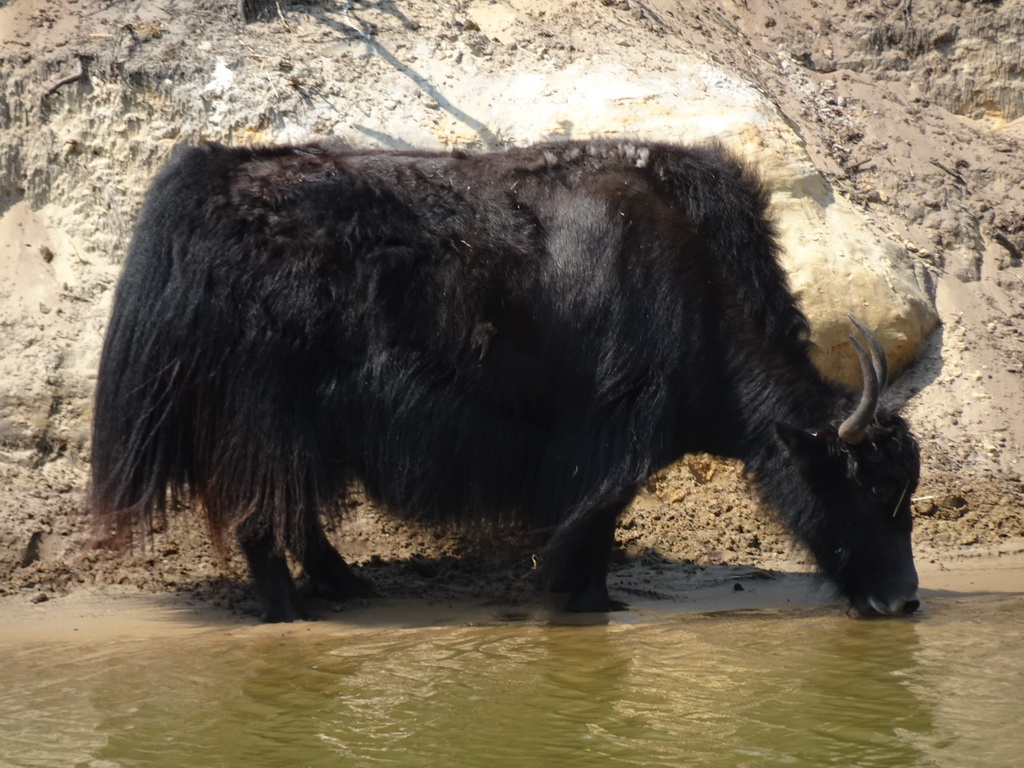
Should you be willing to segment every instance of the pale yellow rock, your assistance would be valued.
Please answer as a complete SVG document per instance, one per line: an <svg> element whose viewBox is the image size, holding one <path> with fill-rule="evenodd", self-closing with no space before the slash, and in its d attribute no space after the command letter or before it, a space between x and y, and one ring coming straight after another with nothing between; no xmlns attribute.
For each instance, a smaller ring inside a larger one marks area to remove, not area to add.
<svg viewBox="0 0 1024 768"><path fill-rule="evenodd" d="M814 166L799 137L771 103L754 87L697 59L676 62L672 70L637 71L607 61L579 63L558 72L516 71L499 82L487 83L478 78L463 92L456 83L448 95L476 120L451 119L440 125L432 140L436 146L488 144L495 135L518 145L542 140L599 137L692 142L718 140L757 166L773 191L773 207L785 252L784 262L796 294L812 324L816 361L825 374L855 387L860 385L860 366L847 337L855 331L846 314L852 312L876 332L888 354L893 375L913 362L938 320L924 269L915 269L915 258L897 241L877 230L854 205L836 196ZM404 138L409 126L387 125L381 131ZM408 133L410 144L423 137Z"/></svg>

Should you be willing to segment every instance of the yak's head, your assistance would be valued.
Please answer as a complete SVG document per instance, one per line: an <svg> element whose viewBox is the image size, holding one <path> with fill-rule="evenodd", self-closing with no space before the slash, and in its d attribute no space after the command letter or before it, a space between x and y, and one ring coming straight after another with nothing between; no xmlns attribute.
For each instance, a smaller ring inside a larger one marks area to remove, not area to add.
<svg viewBox="0 0 1024 768"><path fill-rule="evenodd" d="M865 390L855 410L839 426L827 425L813 432L778 424L778 432L787 451L795 461L804 482L799 485L811 496L798 506L803 510L793 522L797 534L811 550L821 569L861 615L894 615L911 613L918 608L918 580L911 547L911 498L918 484L920 465L918 446L900 415L878 408L879 395L887 380L887 362L881 345L865 326L850 316L869 343L870 355L851 337L862 364Z"/></svg>

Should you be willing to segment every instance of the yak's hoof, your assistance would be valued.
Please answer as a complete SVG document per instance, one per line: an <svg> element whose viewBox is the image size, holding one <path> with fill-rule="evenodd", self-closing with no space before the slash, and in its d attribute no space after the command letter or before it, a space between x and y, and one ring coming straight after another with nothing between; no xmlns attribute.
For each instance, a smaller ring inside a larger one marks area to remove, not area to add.
<svg viewBox="0 0 1024 768"><path fill-rule="evenodd" d="M309 616L307 612L299 606L290 606L276 605L271 607L265 607L260 615L261 622L270 623L292 623L296 621L305 621L309 620Z"/></svg>
<svg viewBox="0 0 1024 768"><path fill-rule="evenodd" d="M588 585L572 593L565 604L565 611L576 613L602 613L617 610L621 610L625 607L623 603L610 600L606 585L602 584L598 586Z"/></svg>

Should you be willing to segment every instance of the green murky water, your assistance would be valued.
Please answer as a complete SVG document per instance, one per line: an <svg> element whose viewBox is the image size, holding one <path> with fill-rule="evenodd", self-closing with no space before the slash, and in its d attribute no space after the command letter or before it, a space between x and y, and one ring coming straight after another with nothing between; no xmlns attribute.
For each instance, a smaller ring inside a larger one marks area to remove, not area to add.
<svg viewBox="0 0 1024 768"><path fill-rule="evenodd" d="M601 626L559 626L531 621L401 628L323 622L282 633L270 627L216 629L168 639L3 645L0 628L0 764L14 766L937 766L1019 766L1024 764L1024 597L993 596L930 601L927 614L907 620L875 621L789 612L719 615L677 614L646 615Z"/></svg>

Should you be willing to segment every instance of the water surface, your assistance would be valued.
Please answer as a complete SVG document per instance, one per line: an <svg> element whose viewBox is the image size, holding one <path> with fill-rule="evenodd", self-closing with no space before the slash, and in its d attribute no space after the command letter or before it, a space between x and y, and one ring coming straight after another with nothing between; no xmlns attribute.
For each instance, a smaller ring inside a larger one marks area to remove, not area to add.
<svg viewBox="0 0 1024 768"><path fill-rule="evenodd" d="M612 623L573 627L535 619L398 627L336 620L290 627L217 627L181 636L4 645L0 638L0 765L21 766L761 766L1019 766L1024 754L1024 597L1004 596L932 599L925 614L907 619L868 622L817 609L718 614L670 613L617 614Z"/></svg>

